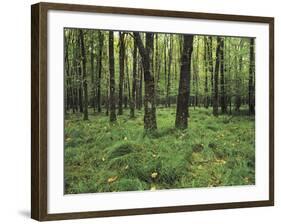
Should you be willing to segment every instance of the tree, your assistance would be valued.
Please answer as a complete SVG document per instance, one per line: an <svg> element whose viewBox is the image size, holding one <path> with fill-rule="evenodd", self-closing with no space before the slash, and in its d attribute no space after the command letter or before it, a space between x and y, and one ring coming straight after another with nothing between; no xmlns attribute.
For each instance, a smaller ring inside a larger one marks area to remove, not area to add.
<svg viewBox="0 0 281 224"><path fill-rule="evenodd" d="M76 73L78 77L77 76L78 83L79 81L78 88L78 94L79 112L82 113L83 113L83 91L82 84L83 80L82 73L81 57L80 46L81 48L80 43L79 32L77 36L77 34L77 31L76 34L77 38L76 39L76 50L75 48L76 56L75 54L76 60L76 65L77 71Z"/></svg>
<svg viewBox="0 0 281 224"><path fill-rule="evenodd" d="M168 56L168 67L167 78L167 82L166 99L166 103L169 108L171 103L170 100L170 96L171 80L171 69L172 57L173 45L173 41L172 34L170 34L169 44L168 53L169 51ZM168 46L168 42L167 40L167 44Z"/></svg>
<svg viewBox="0 0 281 224"><path fill-rule="evenodd" d="M218 35L217 40L216 55L216 59L214 75L214 86L213 103L213 114L214 116L218 116L218 107L219 103L218 86L219 75L220 61L221 43L221 39Z"/></svg>
<svg viewBox="0 0 281 224"><path fill-rule="evenodd" d="M123 113L123 93L124 75L124 62L125 50L124 37L124 33L120 32L119 33L119 92L118 115L122 115Z"/></svg>
<svg viewBox="0 0 281 224"><path fill-rule="evenodd" d="M109 92L109 110L110 122L112 122L116 121L115 102L115 78L114 59L114 38L113 31L109 31L109 53L109 71L110 75L109 86L110 91Z"/></svg>
<svg viewBox="0 0 281 224"><path fill-rule="evenodd" d="M132 119L135 115L136 96L136 84L137 72L136 68L137 64L137 46L136 41L132 42L134 43L133 56L133 73L132 90L131 102L130 109L130 116Z"/></svg>
<svg viewBox="0 0 281 224"><path fill-rule="evenodd" d="M183 47L182 48L181 64L180 77L178 93L177 102L176 117L175 126L176 128L185 129L188 127L188 109L189 105L190 87L191 65L191 57L193 49L193 35L184 35Z"/></svg>
<svg viewBox="0 0 281 224"><path fill-rule="evenodd" d="M65 113L73 106L71 100L71 86L70 79L71 79L70 75L70 71L69 54L69 47L70 37L69 37L70 35L67 36L66 32L64 35L64 51L65 49L64 56L64 64L65 64L64 68L65 78L65 82L66 86L65 91L66 98L65 103Z"/></svg>
<svg viewBox="0 0 281 224"><path fill-rule="evenodd" d="M214 76L213 55L213 41L212 37L207 37L207 42L208 60L207 58L208 62L209 66L208 66L210 74L211 91L211 95L212 101L211 99L211 104L213 104L213 100L214 92Z"/></svg>
<svg viewBox="0 0 281 224"><path fill-rule="evenodd" d="M248 99L249 111L249 115L251 115L255 113L255 100L254 93L255 89L254 85L255 67L254 42L255 44L254 39L255 38L251 38L250 41L250 49L249 56L250 60L249 71L249 75L248 92Z"/></svg>
<svg viewBox="0 0 281 224"><path fill-rule="evenodd" d="M155 96L154 76L151 72L151 53L153 46L153 34L151 33L145 33L146 44L144 45L140 35L138 32L134 32L134 36L141 56L142 58L142 64L144 72L145 93L144 100L144 129L147 131L152 131L157 129L156 115Z"/></svg>
<svg viewBox="0 0 281 224"><path fill-rule="evenodd" d="M102 59L103 41L103 35L101 31L98 31L98 35L99 45L98 49L97 66L98 73L97 82L97 104L98 112L101 112L101 81L102 75L101 77L102 71Z"/></svg>
<svg viewBox="0 0 281 224"><path fill-rule="evenodd" d="M91 84L92 88L91 92L92 94L91 105L94 109L95 111L96 107L96 87L95 83L96 81L94 69L94 33L92 30L90 34L91 35L90 44L90 59L91 71L90 69L91 73Z"/></svg>
<svg viewBox="0 0 281 224"><path fill-rule="evenodd" d="M225 52L224 45L224 38L221 38L220 51L220 78L221 96L220 100L221 106L221 110L222 114L225 114L227 111L226 91L225 90L225 67L224 50Z"/></svg>
<svg viewBox="0 0 281 224"><path fill-rule="evenodd" d="M241 53L237 56L237 53L235 56L235 70L236 68L235 77L235 85L236 90L235 97L235 111L239 112L242 103L241 98L241 90L240 90L242 82L241 81L242 69L243 63L242 65L243 59L243 57ZM242 39L237 47L239 51L242 50L243 46L243 42ZM239 55L239 60L238 58Z"/></svg>
<svg viewBox="0 0 281 224"><path fill-rule="evenodd" d="M204 90L205 96L205 100L204 104L205 108L208 108L209 104L208 87L208 59L207 61L208 56L208 52L207 39L208 41L207 37L204 37L204 67L205 79Z"/></svg>
<svg viewBox="0 0 281 224"><path fill-rule="evenodd" d="M82 62L83 76L82 83L83 83L84 101L84 120L88 120L88 93L87 84L86 67L86 58L84 42L84 35L82 30L80 28L79 33L80 42L81 50Z"/></svg>

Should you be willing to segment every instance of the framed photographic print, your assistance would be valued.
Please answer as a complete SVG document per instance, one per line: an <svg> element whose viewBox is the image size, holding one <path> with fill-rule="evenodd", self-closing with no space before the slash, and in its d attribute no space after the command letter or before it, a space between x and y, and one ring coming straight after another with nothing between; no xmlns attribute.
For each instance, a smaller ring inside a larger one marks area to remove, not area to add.
<svg viewBox="0 0 281 224"><path fill-rule="evenodd" d="M274 18L264 17L126 8L48 3L32 4L32 67L32 218L42 221L50 220L131 215L247 207L270 206L274 205Z"/></svg>

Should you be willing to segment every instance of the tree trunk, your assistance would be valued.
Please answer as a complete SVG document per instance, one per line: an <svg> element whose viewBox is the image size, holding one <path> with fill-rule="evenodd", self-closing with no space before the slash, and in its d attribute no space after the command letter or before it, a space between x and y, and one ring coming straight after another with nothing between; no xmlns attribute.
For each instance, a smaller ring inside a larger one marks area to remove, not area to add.
<svg viewBox="0 0 281 224"><path fill-rule="evenodd" d="M78 96L79 112L82 113L83 113L83 90L82 85L83 81L82 72L81 57L81 52L79 51L80 47L80 43L79 34L77 33L76 32L77 38L76 54L77 58L77 67L78 81L79 79L78 86Z"/></svg>
<svg viewBox="0 0 281 224"><path fill-rule="evenodd" d="M65 102L65 108L64 112L67 113L67 112L71 107L72 109L71 98L71 94L70 87L71 89L70 80L70 74L69 69L70 71L69 56L69 39L66 34L65 32L64 34L64 64L65 62L64 70L65 88L65 97L66 95Z"/></svg>
<svg viewBox="0 0 281 224"><path fill-rule="evenodd" d="M138 32L134 32L134 34L139 51L142 58L142 63L144 71L145 92L144 103L144 129L147 131L152 131L157 129L156 114L155 97L155 93L154 78L152 73L151 75L151 51L153 47L153 34L151 33L146 33L146 43L145 47Z"/></svg>
<svg viewBox="0 0 281 224"><path fill-rule="evenodd" d="M119 93L118 110L118 115L122 115L123 113L123 91L124 73L124 58L125 54L124 37L124 33L120 32L119 33Z"/></svg>
<svg viewBox="0 0 281 224"><path fill-rule="evenodd" d="M185 129L188 127L188 109L189 105L190 87L191 65L191 57L193 49L193 35L184 35L183 47L181 59L181 64L180 77L178 93L177 102L176 116L175 125L176 128Z"/></svg>
<svg viewBox="0 0 281 224"><path fill-rule="evenodd" d="M255 69L255 58L254 45L255 43L254 38L251 38L250 41L250 58L249 75L248 92L248 98L249 111L249 115L251 115L255 114L255 89L254 85Z"/></svg>
<svg viewBox="0 0 281 224"><path fill-rule="evenodd" d="M96 80L94 70L94 33L95 32L91 31L91 40L90 45L91 43L90 50L90 56L91 72L91 85L92 87L91 94L92 92L91 96L92 94L91 101L91 105L94 109L95 111L96 107L96 84L95 86Z"/></svg>
<svg viewBox="0 0 281 224"><path fill-rule="evenodd" d="M221 39L218 35L217 39L216 56L216 61L214 75L214 86L213 103L213 114L214 116L218 116L218 107L219 103L218 86L219 75L220 59L220 53L221 43Z"/></svg>
<svg viewBox="0 0 281 224"><path fill-rule="evenodd" d="M143 84L143 67L138 64L138 72L139 76L137 77L139 77L138 88L137 99L138 97L137 104L137 109L140 110L142 109L143 102L142 98L143 86L142 82Z"/></svg>
<svg viewBox="0 0 281 224"><path fill-rule="evenodd" d="M97 106L98 112L101 112L101 85L102 63L102 59L103 41L103 35L100 30L99 32L98 30L99 47L99 49L97 59L97 67L98 71L97 84Z"/></svg>
<svg viewBox="0 0 281 224"><path fill-rule="evenodd" d="M211 91L211 105L213 105L213 104L212 100L213 102L214 90L214 76L213 59L213 44L212 37L208 37L207 39L208 51L208 57L209 69L210 75Z"/></svg>
<svg viewBox="0 0 281 224"><path fill-rule="evenodd" d="M171 103L170 100L170 96L171 80L171 69L172 57L173 43L172 34L170 34L169 46L168 50L169 48L168 59L168 67L167 78L167 82L166 99L166 103L169 108Z"/></svg>
<svg viewBox="0 0 281 224"><path fill-rule="evenodd" d="M133 75L132 88L131 105L130 112L130 116L131 118L135 117L135 113L136 97L136 81L137 73L136 69L137 63L137 48L136 41L134 41L133 58Z"/></svg>
<svg viewBox="0 0 281 224"><path fill-rule="evenodd" d="M115 104L115 78L114 59L114 38L113 31L109 31L109 67L110 77L109 86L110 90L109 95L109 108L110 122L112 122L116 121Z"/></svg>
<svg viewBox="0 0 281 224"><path fill-rule="evenodd" d="M86 58L84 42L84 35L82 30L80 28L79 33L80 41L81 51L82 61L83 77L82 81L83 85L84 99L84 105L83 103L84 109L84 120L88 120L88 92L87 85L86 68Z"/></svg>
<svg viewBox="0 0 281 224"><path fill-rule="evenodd" d="M220 53L220 75L221 99L220 101L221 105L221 110L222 114L228 113L227 112L227 104L226 99L225 82L225 68L224 45L224 38L221 38Z"/></svg>
<svg viewBox="0 0 281 224"><path fill-rule="evenodd" d="M207 57L208 57L207 53L208 55L207 49L208 51L207 44L207 37L204 37L204 65L205 81L204 89L205 95L205 100L204 104L205 108L208 108L209 104L208 87L208 62Z"/></svg>
<svg viewBox="0 0 281 224"><path fill-rule="evenodd" d="M235 89L236 87L235 94L235 111L239 112L238 111L240 110L241 102L242 104L241 97L240 93L241 95L240 87L242 83L241 82L243 61L243 57L240 53L239 58L239 62L236 61L238 61L238 57L236 54L235 59L235 82L236 84ZM241 51L243 44L243 42L241 40L238 50ZM238 70L237 68L238 66Z"/></svg>

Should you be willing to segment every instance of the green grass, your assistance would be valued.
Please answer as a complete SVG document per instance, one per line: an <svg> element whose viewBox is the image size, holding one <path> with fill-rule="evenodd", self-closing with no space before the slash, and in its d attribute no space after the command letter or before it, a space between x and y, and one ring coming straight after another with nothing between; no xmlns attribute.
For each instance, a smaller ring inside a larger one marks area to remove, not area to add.
<svg viewBox="0 0 281 224"><path fill-rule="evenodd" d="M103 114L90 114L89 121L83 121L82 115L67 115L65 122L65 193L69 194L76 193L101 192L128 191L159 189L166 189L244 185L250 185L255 184L255 153L254 146L255 138L254 117L244 116L235 116L231 118L225 114L216 118L212 114L211 109L199 108L190 108L189 128L185 131L174 129L175 113L175 108L157 108L157 117L158 131L152 135L144 134L143 127L143 115L141 111L136 111L136 118L129 119L129 111L124 110L124 115L118 117L117 122L110 124L108 117Z"/></svg>

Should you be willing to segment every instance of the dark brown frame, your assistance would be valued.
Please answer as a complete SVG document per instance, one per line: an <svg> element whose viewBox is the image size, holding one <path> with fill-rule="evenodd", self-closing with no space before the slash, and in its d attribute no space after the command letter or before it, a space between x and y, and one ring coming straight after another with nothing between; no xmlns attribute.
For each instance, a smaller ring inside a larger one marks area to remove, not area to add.
<svg viewBox="0 0 281 224"><path fill-rule="evenodd" d="M32 134L31 144L31 217L39 221L69 219L133 215L163 213L222 209L247 207L274 206L274 18L270 17L263 17L217 14L174 11L169 11L145 9L96 6L67 4L47 3L39 3L31 6L31 103L31 136ZM269 200L259 201L249 201L241 202L178 206L131 209L100 211L94 211L70 213L48 214L47 209L47 121L47 46L47 14L48 10L57 10L87 12L93 12L117 14L122 14L184 18L247 22L262 23L269 24L269 105Z"/></svg>

